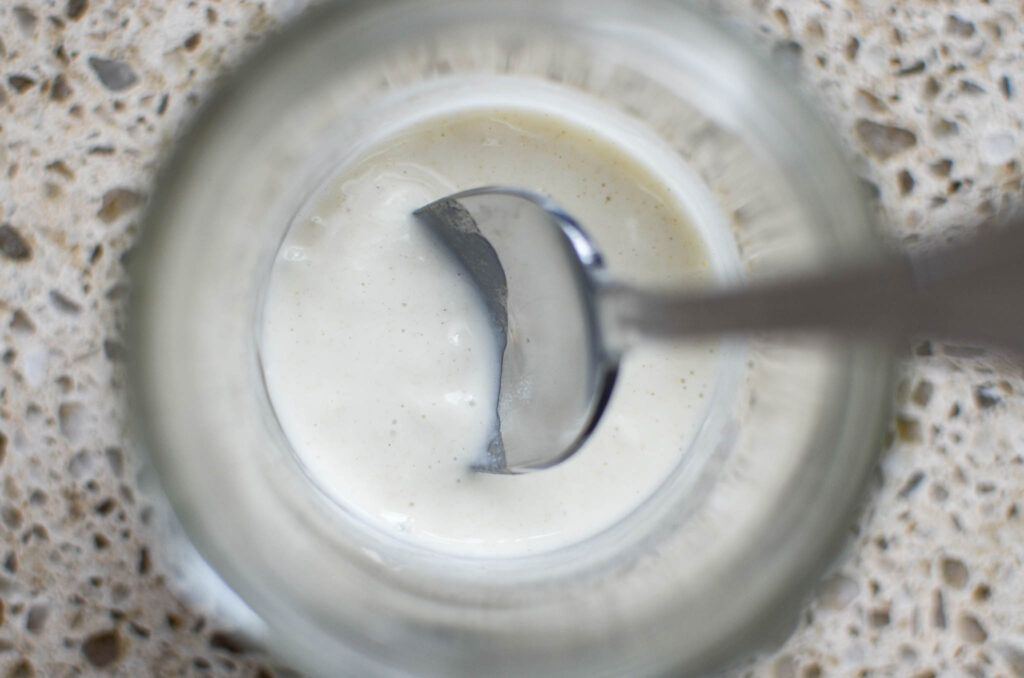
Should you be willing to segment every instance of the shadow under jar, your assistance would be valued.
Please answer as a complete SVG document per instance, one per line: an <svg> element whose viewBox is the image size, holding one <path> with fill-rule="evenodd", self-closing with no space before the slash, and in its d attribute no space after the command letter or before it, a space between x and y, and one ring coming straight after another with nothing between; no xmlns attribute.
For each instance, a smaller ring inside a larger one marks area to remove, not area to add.
<svg viewBox="0 0 1024 678"><path fill-rule="evenodd" d="M390 2L348 2L321 9L276 37L230 80L199 116L160 177L139 251L133 311L133 379L152 466L188 539L228 586L265 622L270 643L284 658L315 675L614 676L695 673L737 656L786 629L799 598L837 544L875 456L889 403L890 357L882 346L810 337L760 337L719 342L703 409L694 418L675 465L627 515L584 539L535 553L490 556L436 550L377 528L336 500L296 452L276 416L261 362L261 332L268 281L288 230L318 187L364 150L417 119L466 107L542 106L604 126L637 154L667 153L688 178L681 198L722 283L768 278L879 257L882 249L843 158L825 129L775 74L705 15L676 2Z"/></svg>

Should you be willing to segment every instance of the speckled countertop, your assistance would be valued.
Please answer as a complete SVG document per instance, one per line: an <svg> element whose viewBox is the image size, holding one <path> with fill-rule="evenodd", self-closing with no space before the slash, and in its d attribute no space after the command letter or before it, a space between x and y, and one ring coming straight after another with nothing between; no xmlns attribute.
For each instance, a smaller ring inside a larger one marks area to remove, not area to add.
<svg viewBox="0 0 1024 678"><path fill-rule="evenodd" d="M155 168L196 106L252 45L303 7L306 0L3 0L0 6L0 568L0 676L155 675L292 676L291 672L173 593L148 508L137 491L125 404L122 338L126 265ZM823 676L1024 677L1024 370L1004 360L969 347L925 343L910 350L897 395L896 418L865 509L851 529L847 552L824 580L792 629L779 629L780 650L734 672L736 677L815 678ZM760 38L835 123L893 235L911 245L943 237L1021 197L1024 148L1024 4L1020 1L722 0L714 4Z"/></svg>

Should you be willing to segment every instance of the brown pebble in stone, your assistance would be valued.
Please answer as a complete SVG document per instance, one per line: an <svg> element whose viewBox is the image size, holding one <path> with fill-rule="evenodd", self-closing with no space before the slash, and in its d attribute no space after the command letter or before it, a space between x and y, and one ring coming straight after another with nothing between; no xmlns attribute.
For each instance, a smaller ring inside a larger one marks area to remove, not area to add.
<svg viewBox="0 0 1024 678"><path fill-rule="evenodd" d="M75 402L62 402L58 408L58 418L59 428L63 436L69 440L77 437L84 425L85 411L81 403Z"/></svg>
<svg viewBox="0 0 1024 678"><path fill-rule="evenodd" d="M934 99L939 94L941 87L937 79L930 76L925 80L924 89L924 96L929 99Z"/></svg>
<svg viewBox="0 0 1024 678"><path fill-rule="evenodd" d="M992 39L998 42L1002 40L1003 36L1003 31L998 21L994 20L983 21L981 25L984 27Z"/></svg>
<svg viewBox="0 0 1024 678"><path fill-rule="evenodd" d="M974 82L969 80L961 80L959 87L960 92L969 96L979 96L985 94L986 90L981 86Z"/></svg>
<svg viewBox="0 0 1024 678"><path fill-rule="evenodd" d="M932 126L932 130L935 135L940 138L957 135L959 132L959 127L956 122L945 119L941 119Z"/></svg>
<svg viewBox="0 0 1024 678"><path fill-rule="evenodd" d="M183 45L186 50L190 52L195 50L199 46L201 42L201 33L197 32L191 35L184 41Z"/></svg>
<svg viewBox="0 0 1024 678"><path fill-rule="evenodd" d="M168 612L166 615L166 620L168 627L175 631L179 631L184 628L186 621L184 616L175 612Z"/></svg>
<svg viewBox="0 0 1024 678"><path fill-rule="evenodd" d="M37 675L34 667L28 659L21 659L13 666L7 674L5 678L36 678Z"/></svg>
<svg viewBox="0 0 1024 678"><path fill-rule="evenodd" d="M251 649L251 644L244 638L237 634L224 631L213 631L209 638L209 644L212 648L225 651L231 654L242 654Z"/></svg>
<svg viewBox="0 0 1024 678"><path fill-rule="evenodd" d="M62 312L70 314L78 314L81 310L81 306L62 293L56 290L50 290L49 297L53 305Z"/></svg>
<svg viewBox="0 0 1024 678"><path fill-rule="evenodd" d="M147 639L150 637L151 633L149 629L133 621L129 623L129 631L140 638Z"/></svg>
<svg viewBox="0 0 1024 678"><path fill-rule="evenodd" d="M96 215L105 223L112 223L126 213L140 206L144 201L144 195L134 190L122 187L107 190L102 199L102 205Z"/></svg>
<svg viewBox="0 0 1024 678"><path fill-rule="evenodd" d="M65 15L70 19L76 21L80 19L88 8L88 0L68 0L65 9Z"/></svg>
<svg viewBox="0 0 1024 678"><path fill-rule="evenodd" d="M806 667L801 675L801 678L822 678L823 672L819 664L814 663Z"/></svg>
<svg viewBox="0 0 1024 678"><path fill-rule="evenodd" d="M859 119L855 125L855 131L858 138L864 145L869 154L880 160L886 160L915 146L917 141L916 135L909 130L895 126L881 124L865 119Z"/></svg>
<svg viewBox="0 0 1024 678"><path fill-rule="evenodd" d="M975 26L972 22L964 20L954 15L948 15L946 25L946 33L963 38L969 38L973 36L976 30Z"/></svg>
<svg viewBox="0 0 1024 678"><path fill-rule="evenodd" d="M9 326L13 332L26 334L35 332L35 326L28 315L21 309L16 309L12 315Z"/></svg>
<svg viewBox="0 0 1024 678"><path fill-rule="evenodd" d="M910 443L922 441L920 422L915 418L903 415L898 415L895 420L896 430L896 436L900 441Z"/></svg>
<svg viewBox="0 0 1024 678"><path fill-rule="evenodd" d="M923 408L927 406L930 400L934 390L933 384L927 380L922 380L916 385L911 394L911 400L917 405Z"/></svg>
<svg viewBox="0 0 1024 678"><path fill-rule="evenodd" d="M36 84L36 80L28 76L21 74L13 74L8 77L8 85L18 94L22 94L31 88Z"/></svg>
<svg viewBox="0 0 1024 678"><path fill-rule="evenodd" d="M910 65L902 68L897 71L897 76L904 77L922 73L926 68L926 62L919 60Z"/></svg>
<svg viewBox="0 0 1024 678"><path fill-rule="evenodd" d="M23 524L24 517L21 511L17 508L9 504L0 508L0 519L7 528L13 531L19 529Z"/></svg>
<svg viewBox="0 0 1024 678"><path fill-rule="evenodd" d="M956 629L958 634L964 641L979 644L985 642L988 636L986 631L977 618L969 614L962 614L957 621Z"/></svg>
<svg viewBox="0 0 1024 678"><path fill-rule="evenodd" d="M868 624L874 628L882 628L889 625L890 621L890 612L889 608L880 608L871 611L868 615Z"/></svg>
<svg viewBox="0 0 1024 678"><path fill-rule="evenodd" d="M878 113L883 113L889 110L885 102L874 94L864 89L858 89L857 92L858 101L862 102L866 107Z"/></svg>
<svg viewBox="0 0 1024 678"><path fill-rule="evenodd" d="M991 588L985 584L978 584L972 593L972 597L975 601L980 602L988 601L991 597Z"/></svg>
<svg viewBox="0 0 1024 678"><path fill-rule="evenodd" d="M115 92L126 90L138 82L138 77L130 65L122 61L115 60L98 57L89 57L88 63L104 87Z"/></svg>
<svg viewBox="0 0 1024 678"><path fill-rule="evenodd" d="M49 614L49 609L44 605L33 605L27 611L25 626L26 630L35 635L37 635L42 632Z"/></svg>
<svg viewBox="0 0 1024 678"><path fill-rule="evenodd" d="M56 160L46 165L45 169L56 173L68 180L73 180L75 176L74 172L62 160Z"/></svg>
<svg viewBox="0 0 1024 678"><path fill-rule="evenodd" d="M84 640L81 647L82 652L91 665L100 668L111 666L120 660L124 652L123 642L117 630L111 629L93 634Z"/></svg>
<svg viewBox="0 0 1024 678"><path fill-rule="evenodd" d="M25 5L18 5L13 8L13 13L20 29L27 34L32 34L38 22L38 18L34 12Z"/></svg>
<svg viewBox="0 0 1024 678"><path fill-rule="evenodd" d="M946 158L948 159L942 159L930 165L929 167L933 175L940 178L949 178L953 164L953 160Z"/></svg>
<svg viewBox="0 0 1024 678"><path fill-rule="evenodd" d="M114 602L120 602L127 599L131 594L131 588L122 582L115 582L111 588L111 596ZM112 610L110 613L112 619L119 621L123 621L125 618L124 614L119 610Z"/></svg>
<svg viewBox="0 0 1024 678"><path fill-rule="evenodd" d="M955 589L961 589L965 586L969 576L968 569L962 561L956 558L948 557L943 557L940 562L940 570L942 578L945 584Z"/></svg>
<svg viewBox="0 0 1024 678"><path fill-rule="evenodd" d="M31 258L31 248L28 243L18 230L9 224L5 223L0 226L0 252L8 259L18 261L23 261Z"/></svg>
<svg viewBox="0 0 1024 678"><path fill-rule="evenodd" d="M109 515L117 506L117 502L112 498L107 498L96 505L94 510L98 515L105 516Z"/></svg>
<svg viewBox="0 0 1024 678"><path fill-rule="evenodd" d="M982 384L975 389L974 396L975 402L980 409L989 409L1000 403L1002 399L995 391L994 385L990 384Z"/></svg>
<svg viewBox="0 0 1024 678"><path fill-rule="evenodd" d="M908 170L904 169L897 176L897 182L899 190L901 196L909 195L912 191L915 185L915 181L912 175Z"/></svg>
<svg viewBox="0 0 1024 678"><path fill-rule="evenodd" d="M925 476L924 472L918 470L913 473L903 486L898 493L898 495L901 499L905 499L909 497L914 493L924 480Z"/></svg>
<svg viewBox="0 0 1024 678"><path fill-rule="evenodd" d="M8 438L3 432L0 432L0 465L6 459Z"/></svg>
<svg viewBox="0 0 1024 678"><path fill-rule="evenodd" d="M64 74L58 74L54 79L51 87L50 94L51 99L58 102L64 102L71 96L73 92L67 82L67 80Z"/></svg>
<svg viewBox="0 0 1024 678"><path fill-rule="evenodd" d="M859 50L860 44L859 39L852 35L847 42L844 51L846 58L851 61L855 59Z"/></svg>

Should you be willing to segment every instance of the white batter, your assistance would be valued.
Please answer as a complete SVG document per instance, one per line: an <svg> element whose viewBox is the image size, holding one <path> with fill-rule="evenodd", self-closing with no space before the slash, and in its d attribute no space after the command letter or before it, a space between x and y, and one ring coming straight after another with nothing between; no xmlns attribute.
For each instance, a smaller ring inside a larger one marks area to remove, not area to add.
<svg viewBox="0 0 1024 678"><path fill-rule="evenodd" d="M294 224L281 247L267 293L261 351L266 381L280 423L309 474L335 501L392 534L436 550L480 556L508 556L541 552L582 540L615 523L651 494L679 461L699 419L717 357L706 347L645 346L628 353L610 404L596 432L581 451L557 468L516 476L479 474L468 469L494 427L499 361L483 305L445 253L435 247L423 227L410 218L411 211L444 195L481 185L508 184L546 193L575 216L599 244L611 272L623 280L649 285L683 284L712 276L706 250L673 190L629 153L591 130L546 112L504 109L466 111L424 121L368 149L325 184Z"/></svg>

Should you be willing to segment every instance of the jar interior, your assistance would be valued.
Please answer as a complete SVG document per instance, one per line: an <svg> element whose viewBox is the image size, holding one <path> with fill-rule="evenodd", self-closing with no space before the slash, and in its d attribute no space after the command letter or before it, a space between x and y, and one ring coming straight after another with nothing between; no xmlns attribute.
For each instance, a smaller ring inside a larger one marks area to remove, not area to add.
<svg viewBox="0 0 1024 678"><path fill-rule="evenodd" d="M331 211L340 198L348 206L345 191L329 192L343 168L389 138L433 121L445 121L468 115L488 116L493 111L521 111L530 116L545 116L561 125L570 124L594 138L617 144L643 160L681 203L688 223L698 225L700 240L718 284L741 277L738 256L727 225L709 191L678 155L665 148L659 137L630 117L588 95L550 83L509 76L481 78L449 77L387 96L361 113L378 122L372 135L354 139L335 139L323 152L324 158L333 158L340 164L303 198L289 229L312 218L322 224L321 210ZM657 499L662 490L671 491L677 500L692 493L686 486L705 476L720 434L711 413L724 408L735 398L744 362L744 349L736 342L706 349L709 355L718 350L709 384L691 383L690 389L708 390L697 414L677 410L672 417L690 419L689 431L677 444L682 448L673 467L665 469L659 488L654 487L649 500L667 507L669 498ZM338 508L338 521L362 521L358 509L349 503L343 491L331 485L331 467L309 467L292 445L289 454L313 487ZM536 577L546 577L552 557L569 561L586 570L590 561L573 552L539 558L518 558L515 567L521 574L533 570ZM378 523L378 531L359 530L359 538L366 548L411 548L411 544L395 545L385 532L397 537L396 531ZM267 375L268 363L273 363L261 342L267 324L258 317L255 323L264 384L272 383L275 374ZM292 258L309 248L295 245L286 251L283 238L273 266L293 266ZM620 537L608 545L590 544L582 550L612 554L627 547ZM623 525L617 532L641 537L653 524L648 516L646 522ZM646 285L662 287L680 283L650 275ZM444 552L432 554L447 573L454 571ZM490 559L511 557L506 552L480 552L476 556ZM273 274L271 270L266 276L261 296L265 301ZM317 370L317 379L333 379L322 367ZM472 186L493 183L476 177ZM281 416L268 392L269 407ZM335 440L344 440L346 432L340 430ZM421 361L435 360L431 355L422 355ZM266 314L266 302L257 311ZM552 493L558 492L557 486L549 485ZM679 237L687 233L680 226ZM514 483L522 479L505 479Z"/></svg>

